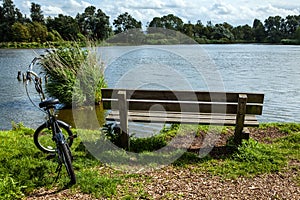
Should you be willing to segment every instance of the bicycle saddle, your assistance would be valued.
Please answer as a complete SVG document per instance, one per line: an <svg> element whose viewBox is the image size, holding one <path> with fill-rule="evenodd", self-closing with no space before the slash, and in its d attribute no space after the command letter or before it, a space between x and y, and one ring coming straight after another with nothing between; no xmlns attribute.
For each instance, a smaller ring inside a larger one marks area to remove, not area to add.
<svg viewBox="0 0 300 200"><path fill-rule="evenodd" d="M58 99L47 99L43 101L44 102L39 103L39 107L41 108L45 108L53 106L60 103Z"/></svg>

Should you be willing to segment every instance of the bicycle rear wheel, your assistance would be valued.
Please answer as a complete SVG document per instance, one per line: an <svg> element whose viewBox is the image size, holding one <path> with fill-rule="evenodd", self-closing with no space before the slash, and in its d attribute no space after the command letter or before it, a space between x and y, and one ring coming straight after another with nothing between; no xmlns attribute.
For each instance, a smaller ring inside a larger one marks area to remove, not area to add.
<svg viewBox="0 0 300 200"><path fill-rule="evenodd" d="M62 160L64 164L68 174L70 178L70 182L71 184L75 184L76 182L76 178L72 163L72 155L70 150L68 144L64 143L65 144L60 144L61 156Z"/></svg>
<svg viewBox="0 0 300 200"><path fill-rule="evenodd" d="M37 148L46 153L55 153L56 149L56 145L55 141L52 140L53 134L51 128L48 124L47 122L46 122L36 129L35 133L34 134L34 142ZM58 124L62 132L66 139L69 146L70 148L73 142L73 134L69 127L66 123L63 122L58 120Z"/></svg>

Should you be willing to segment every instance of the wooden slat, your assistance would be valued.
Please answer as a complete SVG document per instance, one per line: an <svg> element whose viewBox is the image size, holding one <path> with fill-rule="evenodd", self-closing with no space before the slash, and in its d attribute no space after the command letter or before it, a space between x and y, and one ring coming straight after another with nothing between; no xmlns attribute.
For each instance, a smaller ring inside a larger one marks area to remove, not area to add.
<svg viewBox="0 0 300 200"><path fill-rule="evenodd" d="M163 117L172 118L186 118L205 119L225 119L236 120L236 115L234 114L226 115L218 114L208 114L190 113L170 112L150 111L152 112L140 111L130 111L129 110L128 115L132 117L134 116L137 117L141 116L142 117L155 117L160 118L158 117L165 118ZM111 111L109 114L108 118L112 118L117 117L117 119L119 115L119 111ZM248 121L252 120L256 121L257 120L255 116L256 115L247 115L246 117Z"/></svg>
<svg viewBox="0 0 300 200"><path fill-rule="evenodd" d="M126 90L128 99L138 99L161 100L171 100L184 101L188 101L221 102L238 102L238 98L240 93L229 92L225 93L226 92L218 92L196 91L179 91L157 90ZM248 103L252 103L263 104L264 98L264 94L246 93L248 97ZM117 93L120 89L102 89L102 97L110 99L115 98Z"/></svg>
<svg viewBox="0 0 300 200"><path fill-rule="evenodd" d="M128 120L133 122L154 123L171 123L192 124L214 125L234 126L236 122L236 121L233 115L226 116L214 115L200 115L196 118L195 115L190 116L188 115L184 115L177 117L164 117L161 115L155 116L152 112L152 116L146 115L143 116L141 112L140 115L133 115L129 111ZM244 126L258 126L259 124L255 117L256 116L249 115L251 116L246 115L245 119L245 123ZM113 120L115 121L119 121L119 114L116 113L108 115L106 119L110 121Z"/></svg>
<svg viewBox="0 0 300 200"><path fill-rule="evenodd" d="M151 101L133 100L129 100L128 110L137 110L146 111L151 110L155 111L155 109L162 109L162 107L165 111L182 112L191 112L212 113L237 114L237 104L217 103L213 103L191 102L182 102L170 101L166 102L160 101ZM247 105L246 114L251 114L262 115L262 105L253 105L249 104L251 105ZM103 103L104 109L114 109L118 108L117 102L108 100L103 98Z"/></svg>

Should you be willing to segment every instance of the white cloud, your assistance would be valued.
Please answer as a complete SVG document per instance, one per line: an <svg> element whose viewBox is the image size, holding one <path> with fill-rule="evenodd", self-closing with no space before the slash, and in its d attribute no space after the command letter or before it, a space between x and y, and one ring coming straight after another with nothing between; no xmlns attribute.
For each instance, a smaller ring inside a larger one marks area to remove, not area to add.
<svg viewBox="0 0 300 200"><path fill-rule="evenodd" d="M84 1L72 0L67 0L69 1L64 1L61 6L63 11L65 12L63 13L69 15L74 16L78 13L82 13L86 7L93 5L88 2Z"/></svg>
<svg viewBox="0 0 300 200"><path fill-rule="evenodd" d="M256 18L263 21L270 16L280 15L280 16L284 17L288 15L300 15L300 7L299 0L291 0L287 1L277 0L252 1L246 0L196 0L118 0L103 0L99 1L91 0L70 0L62 1L58 4L56 0L33 0L38 4L42 5L42 9L45 15L56 15L60 13L73 16L73 17L78 13L82 13L86 7L92 5L106 13L110 18L111 22L119 15L125 12L127 12L139 21L142 21L144 26L155 17L160 17L169 14L173 14L181 18L185 22L192 21L190 22L195 23L200 19L204 24L208 21L212 21L212 23L220 23L227 22L235 26L247 24L252 25L254 19ZM24 13L29 14L31 0L15 0L16 7L21 7L21 11Z"/></svg>
<svg viewBox="0 0 300 200"><path fill-rule="evenodd" d="M215 3L211 8L210 10L216 14L221 15L227 15L232 14L235 10L235 8L229 4L217 3Z"/></svg>
<svg viewBox="0 0 300 200"><path fill-rule="evenodd" d="M55 16L59 14L64 14L64 12L60 7L54 6L42 6L41 9L43 10L44 14L44 15L48 15L51 16L55 15Z"/></svg>
<svg viewBox="0 0 300 200"><path fill-rule="evenodd" d="M283 17L287 16L288 15L299 15L299 11L300 11L299 7L297 8L292 9L288 9L283 7L276 7L270 4L267 5L258 7L257 12L258 14L266 16L272 16L279 15Z"/></svg>
<svg viewBox="0 0 300 200"><path fill-rule="evenodd" d="M66 0L63 6L64 7L71 11L72 9L73 11L74 13L74 10L79 10L84 9L89 6L91 5L91 4L85 1L69 0L67 2Z"/></svg>

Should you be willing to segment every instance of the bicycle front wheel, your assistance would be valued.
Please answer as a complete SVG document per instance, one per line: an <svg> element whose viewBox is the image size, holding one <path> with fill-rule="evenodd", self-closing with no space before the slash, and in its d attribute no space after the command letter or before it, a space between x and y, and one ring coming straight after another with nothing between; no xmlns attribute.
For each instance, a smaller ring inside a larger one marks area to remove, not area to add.
<svg viewBox="0 0 300 200"><path fill-rule="evenodd" d="M68 144L64 143L65 144L60 144L61 156L63 162L66 168L68 174L70 178L70 182L71 184L75 184L76 183L76 179L75 174L72 163L72 155L70 150Z"/></svg>
<svg viewBox="0 0 300 200"><path fill-rule="evenodd" d="M53 142L53 135L51 127L49 126L47 122L46 122L36 129L35 133L34 134L34 142L37 148L46 153L55 153L56 149L56 144L54 140ZM66 123L63 122L58 120L58 124L62 132L66 139L69 146L70 148L73 142L73 134L69 127Z"/></svg>

